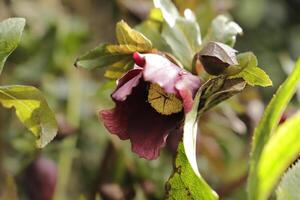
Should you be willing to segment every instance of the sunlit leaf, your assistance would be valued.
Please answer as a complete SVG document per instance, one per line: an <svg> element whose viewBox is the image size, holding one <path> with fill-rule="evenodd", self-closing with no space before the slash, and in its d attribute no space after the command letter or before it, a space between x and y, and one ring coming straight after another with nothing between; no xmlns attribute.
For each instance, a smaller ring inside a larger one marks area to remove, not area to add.
<svg viewBox="0 0 300 200"><path fill-rule="evenodd" d="M1 73L5 62L7 58L13 51L17 46L20 40L25 24L25 19L21 18L10 18L0 22L0 73Z"/></svg>
<svg viewBox="0 0 300 200"><path fill-rule="evenodd" d="M236 40L236 36L239 35L241 35L243 32L242 28L236 23L232 21L227 17L223 15L219 15L212 21L210 29L205 39L204 37L205 42L206 41L216 41L224 43L231 46L234 46Z"/></svg>
<svg viewBox="0 0 300 200"><path fill-rule="evenodd" d="M179 17L179 13L177 9L173 3L169 0L153 0L154 4L155 7L160 9L163 16L163 17L168 24L170 26L174 26L175 22L176 22L176 18Z"/></svg>
<svg viewBox="0 0 300 200"><path fill-rule="evenodd" d="M196 147L197 125L197 111L200 95L199 91L195 99L195 103L192 110L187 115L185 120L183 142L178 145L177 154L175 162L174 171L170 178L166 184L167 195L167 199L178 200L184 199L203 200L214 200L218 199L217 195L209 186L201 176L198 170L196 159Z"/></svg>
<svg viewBox="0 0 300 200"><path fill-rule="evenodd" d="M300 187L300 161L298 160L295 165L294 165L285 173L278 186L276 190L276 192L277 200L299 200L300 198L300 192L298 192Z"/></svg>
<svg viewBox="0 0 300 200"><path fill-rule="evenodd" d="M155 48L161 51L163 51L171 53L172 51L170 47L167 43L165 39L161 36L161 32L162 22L161 22L149 17L149 19L148 19L139 25L135 27L135 29L142 33L152 42L153 48ZM153 10L158 10L156 9L155 9Z"/></svg>
<svg viewBox="0 0 300 200"><path fill-rule="evenodd" d="M283 112L294 94L300 77L300 61L299 59L294 70L287 79L278 90L265 110L264 114L260 122L256 128L254 132L253 138L251 155L250 164L250 171L248 181L248 196L250 200L258 200L258 196L259 197L265 196L265 192L269 191L260 191L258 186L260 181L258 172L259 162L261 158L261 155L265 145L269 140L270 137L277 125L281 117ZM264 194L260 193L263 192Z"/></svg>
<svg viewBox="0 0 300 200"><path fill-rule="evenodd" d="M238 77L240 77L244 79L247 83L248 84L252 86L258 85L263 87L272 86L272 82L268 75L262 69L258 67L255 67L251 68L245 68L242 72L235 76L235 78Z"/></svg>
<svg viewBox="0 0 300 200"><path fill-rule="evenodd" d="M257 172L258 181L256 185L257 191L255 199L259 200L263 200L268 199L268 197L271 193L273 188L277 183L280 178L284 172L293 161L299 156L300 152L300 142L298 141L300 137L300 111L296 115L290 118L281 125L279 126L278 130L274 133L270 139L266 144L261 154L260 160L258 161ZM293 193L299 193L299 184L298 187Z"/></svg>
<svg viewBox="0 0 300 200"><path fill-rule="evenodd" d="M179 60L187 69L191 69L192 60L195 53L200 50L201 40L201 35L200 28L198 24L195 19L194 15L191 10L186 10L187 14L183 17L179 16L177 9L170 0L154 0L155 7L160 9L164 18L165 23L163 25L162 32L162 36L166 41L171 48L173 53Z"/></svg>
<svg viewBox="0 0 300 200"><path fill-rule="evenodd" d="M232 69L236 71L239 70L240 72L233 76L230 77L234 78L243 78L249 85L254 86L256 85L265 87L273 85L272 84L272 82L268 75L264 72L261 68L257 67L257 59L255 55L251 52L247 52L238 55L238 59L239 65L237 66L232 66L231 68L227 69L228 71Z"/></svg>
<svg viewBox="0 0 300 200"><path fill-rule="evenodd" d="M21 86L16 85L12 86L0 86L0 101L2 105L6 108L15 108L16 114L20 120L34 135L37 139L36 142L38 147L41 148L45 146L56 136L57 132L57 125L54 114L48 105L42 94L39 90L34 87L28 86Z"/></svg>
<svg viewBox="0 0 300 200"><path fill-rule="evenodd" d="M134 51L144 52L152 49L152 44L150 40L148 39L143 35L137 31L133 29L130 28L127 23L122 20L123 21L118 22L116 26L116 36L119 44L122 45L131 45L136 48Z"/></svg>

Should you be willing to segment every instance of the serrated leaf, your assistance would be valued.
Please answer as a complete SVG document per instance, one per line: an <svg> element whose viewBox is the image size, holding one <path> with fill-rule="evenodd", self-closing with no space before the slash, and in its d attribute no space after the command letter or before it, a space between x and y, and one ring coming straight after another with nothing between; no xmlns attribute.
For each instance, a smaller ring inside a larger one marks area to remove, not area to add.
<svg viewBox="0 0 300 200"><path fill-rule="evenodd" d="M132 45L130 46L137 48L133 51L143 52L148 51L152 49L152 44L150 40L148 39L142 34L135 30L130 28L127 23L122 20L123 21L118 22L116 26L116 36L119 44L122 45Z"/></svg>
<svg viewBox="0 0 300 200"><path fill-rule="evenodd" d="M219 15L212 21L211 26L209 32L204 40L207 41L216 41L224 43L230 46L234 46L236 39L236 38L237 35L241 35L243 32L242 28L236 23L232 21L227 17L223 15Z"/></svg>
<svg viewBox="0 0 300 200"><path fill-rule="evenodd" d="M46 146L57 134L57 125L54 114L48 105L42 94L39 90L34 87L28 86L13 85L11 86L0 86L0 103L6 108L15 108L16 114L20 120L34 135L37 138L36 143L39 148Z"/></svg>
<svg viewBox="0 0 300 200"><path fill-rule="evenodd" d="M265 191L260 191L258 186L260 181L258 172L258 168L261 155L265 145L269 140L281 117L283 112L294 94L300 77L300 59L299 59L294 70L287 79L278 90L268 105L266 109L260 122L256 128L254 132L252 146L250 164L250 171L248 181L248 194L249 200L259 200L257 197L266 195L261 193L267 192Z"/></svg>
<svg viewBox="0 0 300 200"><path fill-rule="evenodd" d="M298 160L295 165L294 165L285 173L278 186L276 192L277 200L299 200L300 198L300 194L299 190L300 186L300 161Z"/></svg>
<svg viewBox="0 0 300 200"><path fill-rule="evenodd" d="M219 199L217 195L209 186L201 176L198 170L196 159L196 149L197 123L197 111L200 95L200 89L195 98L195 102L192 110L187 115L185 120L183 142L178 145L177 154L175 162L174 171L170 178L166 184L167 195L167 199L172 199L179 200L183 199L204 200L214 200Z"/></svg>
<svg viewBox="0 0 300 200"><path fill-rule="evenodd" d="M17 47L21 37L25 24L25 19L21 18L10 18L0 22L0 73L1 73L5 62L7 58L15 49Z"/></svg>
<svg viewBox="0 0 300 200"><path fill-rule="evenodd" d="M272 82L268 75L264 72L261 68L257 67L257 59L255 55L251 52L247 52L238 55L238 59L239 65L237 66L232 66L227 69L226 69L228 74L232 73L233 72L238 72L234 75L230 77L233 78L243 78L247 83L248 84L252 86L258 85L263 87L272 86Z"/></svg>
<svg viewBox="0 0 300 200"><path fill-rule="evenodd" d="M263 200L268 199L269 195L271 194L272 190L284 172L295 159L299 156L300 152L300 142L298 141L300 137L300 111L296 115L290 118L281 125L279 127L266 144L261 154L260 160L258 162L257 171L257 175L259 180L256 185L257 191L255 200ZM294 192L299 194L299 188Z"/></svg>

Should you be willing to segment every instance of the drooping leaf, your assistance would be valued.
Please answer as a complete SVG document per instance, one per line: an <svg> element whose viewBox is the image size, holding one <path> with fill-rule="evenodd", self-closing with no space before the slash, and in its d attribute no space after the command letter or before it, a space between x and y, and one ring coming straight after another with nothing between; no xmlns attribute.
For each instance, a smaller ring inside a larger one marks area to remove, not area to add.
<svg viewBox="0 0 300 200"><path fill-rule="evenodd" d="M6 108L15 108L16 114L20 120L34 135L37 138L36 143L39 148L46 146L57 134L57 125L54 114L48 105L42 94L39 90L34 87L28 86L24 86L15 85L11 86L0 86L0 101L2 105Z"/></svg>
<svg viewBox="0 0 300 200"><path fill-rule="evenodd" d="M196 159L196 146L197 124L197 109L199 101L200 95L199 91L195 98L195 103L192 110L187 115L185 120L183 142L178 145L177 154L175 162L174 171L166 184L167 199L178 200L184 199L203 200L214 200L219 199L217 195L209 186L201 176L198 170Z"/></svg>
<svg viewBox="0 0 300 200"><path fill-rule="evenodd" d="M300 194L299 190L300 186L300 161L298 160L295 165L294 165L285 173L278 186L276 190L276 192L277 200L299 200L300 198Z"/></svg>
<svg viewBox="0 0 300 200"><path fill-rule="evenodd" d="M13 51L17 46L20 40L25 24L25 19L23 18L10 18L0 22L0 73L1 73L5 62L7 58Z"/></svg>
<svg viewBox="0 0 300 200"><path fill-rule="evenodd" d="M199 54L199 57L201 62L203 66L206 71L207 72L212 75L219 75L225 71L228 66L233 65L238 65L236 54L237 51L229 46L219 42L208 42L203 48Z"/></svg>
<svg viewBox="0 0 300 200"><path fill-rule="evenodd" d="M242 28L236 23L232 21L227 17L223 15L219 15L212 21L210 29L204 41L208 42L209 41L216 41L224 43L230 46L234 46L236 39L236 38L237 35L241 35L243 32Z"/></svg>
<svg viewBox="0 0 300 200"><path fill-rule="evenodd" d="M254 86L256 85L264 87L271 86L272 82L268 75L264 72L261 68L257 67L257 59L255 55L251 52L247 52L238 55L238 59L239 65L237 66L231 66L228 70L227 68L228 73L232 73L233 71L238 72L234 75L230 77L232 78L243 78L249 85Z"/></svg>
<svg viewBox="0 0 300 200"><path fill-rule="evenodd" d="M263 200L268 199L269 195L271 194L272 190L277 183L280 178L291 163L299 156L300 152L300 142L298 141L300 137L300 111L296 115L290 118L281 125L279 126L278 130L274 133L270 139L266 144L261 154L260 160L258 162L257 169L257 173L258 181L256 184L257 191L255 200ZM299 184L298 189L292 192L299 194Z"/></svg>
<svg viewBox="0 0 300 200"><path fill-rule="evenodd" d="M116 26L116 36L119 44L122 45L130 45L136 48L135 52L136 51L141 52L148 51L152 49L152 44L150 40L148 39L143 35L137 31L133 29L130 28L127 23L122 20L123 21L118 22Z"/></svg>
<svg viewBox="0 0 300 200"><path fill-rule="evenodd" d="M225 77L220 76L215 78L211 79L201 87L202 92L200 100L199 111L199 113L202 113L210 109L218 104L223 101L241 92L245 88L246 84L246 83L243 79L239 78L233 79L224 79Z"/></svg>
<svg viewBox="0 0 300 200"><path fill-rule="evenodd" d="M258 200L257 197L263 195L259 193L258 185L259 181L258 167L260 158L265 145L268 141L273 131L276 127L281 117L283 112L294 94L300 77L300 59L299 59L294 70L287 79L278 90L267 107L260 122L256 128L254 132L252 146L250 164L250 171L248 181L248 196L250 200Z"/></svg>

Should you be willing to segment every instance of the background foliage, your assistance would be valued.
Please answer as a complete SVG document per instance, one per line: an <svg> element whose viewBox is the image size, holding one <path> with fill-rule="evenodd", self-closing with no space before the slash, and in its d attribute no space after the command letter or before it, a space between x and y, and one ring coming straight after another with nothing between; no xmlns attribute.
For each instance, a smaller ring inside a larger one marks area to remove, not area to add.
<svg viewBox="0 0 300 200"><path fill-rule="evenodd" d="M170 137L167 145L159 159L150 162L139 158L130 152L130 144L108 134L97 118L97 109L112 106L109 96L114 82L104 79L103 69L96 69L93 73L73 67L73 63L79 55L101 42L118 43L114 40L115 23L123 19L132 27L147 18L149 10L153 7L151 0L60 0L0 0L0 20L14 16L26 18L27 24L19 46L8 59L0 78L0 84L20 84L36 86L41 89L50 106L55 112L59 127L58 137L42 151L34 147L35 138L23 126L11 111L0 108L0 192L0 198L9 199L30 199L28 186L33 178L28 178L28 172L33 163L42 158L48 161L46 167L57 166L58 176L55 193L55 199L93 199L99 194L98 199L162 199L165 193L165 183L172 171L172 159L175 154L178 137ZM197 149L198 166L203 177L217 192L221 199L231 199L242 200L246 198L246 182L251 139L254 128L260 118L266 104L294 66L294 62L300 54L300 18L297 12L300 8L298 0L250 0L188 0L173 0L181 14L185 8L190 8L195 12L197 21L200 25L201 36L207 34L212 19L219 14L229 15L243 27L244 34L238 37L235 48L242 52L252 50L259 60L259 65L268 73L273 82L273 87L258 89L248 88L241 94L221 104L201 117L200 122L201 134L198 138ZM284 117L288 117L295 113L299 104L300 91L284 112ZM277 195L286 189L286 183L278 189ZM143 24L136 29L143 29Z"/></svg>

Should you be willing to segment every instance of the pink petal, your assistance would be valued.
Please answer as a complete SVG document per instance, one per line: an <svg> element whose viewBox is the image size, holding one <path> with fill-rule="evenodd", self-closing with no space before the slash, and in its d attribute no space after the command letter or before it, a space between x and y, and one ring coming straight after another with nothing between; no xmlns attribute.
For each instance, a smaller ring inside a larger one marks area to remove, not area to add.
<svg viewBox="0 0 300 200"><path fill-rule="evenodd" d="M122 101L126 100L127 96L131 94L133 88L137 86L142 76L142 68L136 68L127 72L124 76L119 79L117 83L117 87L115 91L113 92L112 97L113 99L118 101Z"/></svg>
<svg viewBox="0 0 300 200"><path fill-rule="evenodd" d="M179 72L183 69L174 64L166 58L160 55L156 54L143 54L144 57L146 62L144 69L143 76L145 81L148 81L152 83L156 83L162 87L165 91L167 93L176 93L177 92L174 87L179 77L178 76Z"/></svg>
<svg viewBox="0 0 300 200"><path fill-rule="evenodd" d="M194 97L198 90L201 85L201 81L200 81L199 77L198 77L186 72L187 73L182 73L180 74L180 78L176 83L175 87L179 94L183 102L184 111L185 113L189 112L192 108L194 101Z"/></svg>

